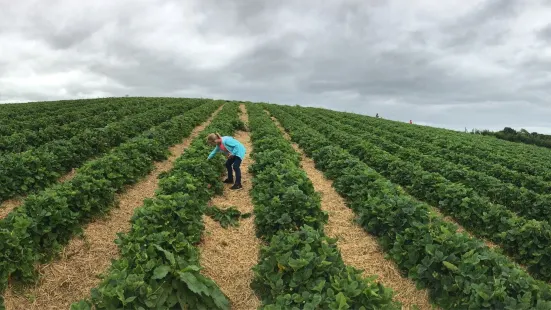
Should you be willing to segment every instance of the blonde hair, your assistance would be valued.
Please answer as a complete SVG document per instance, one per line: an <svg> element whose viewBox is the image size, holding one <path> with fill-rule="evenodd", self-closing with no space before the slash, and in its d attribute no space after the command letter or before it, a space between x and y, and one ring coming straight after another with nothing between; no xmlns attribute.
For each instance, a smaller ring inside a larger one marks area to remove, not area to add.
<svg viewBox="0 0 551 310"><path fill-rule="evenodd" d="M207 136L207 143L211 144L215 144L216 139L220 139L223 137L218 133L212 133Z"/></svg>

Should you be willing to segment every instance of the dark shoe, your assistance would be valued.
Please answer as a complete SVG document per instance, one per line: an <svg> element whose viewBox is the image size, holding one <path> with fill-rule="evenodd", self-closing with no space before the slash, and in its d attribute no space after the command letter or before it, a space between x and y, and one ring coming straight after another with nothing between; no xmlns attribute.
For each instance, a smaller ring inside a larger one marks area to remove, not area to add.
<svg viewBox="0 0 551 310"><path fill-rule="evenodd" d="M238 190L242 189L242 185L240 184L234 184L231 188L231 190Z"/></svg>
<svg viewBox="0 0 551 310"><path fill-rule="evenodd" d="M231 183L235 182L231 179L227 179L222 182L224 183L229 184L233 184Z"/></svg>

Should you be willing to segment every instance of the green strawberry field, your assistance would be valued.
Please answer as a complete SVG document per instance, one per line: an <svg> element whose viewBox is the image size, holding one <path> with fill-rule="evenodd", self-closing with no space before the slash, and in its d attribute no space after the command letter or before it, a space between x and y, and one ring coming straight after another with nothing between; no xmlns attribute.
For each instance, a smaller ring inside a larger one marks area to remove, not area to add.
<svg viewBox="0 0 551 310"><path fill-rule="evenodd" d="M551 309L551 149L506 141L494 137L410 124L319 108L209 99L126 97L0 105L0 200L7 216L0 218L0 309L462 309ZM242 165L243 189L233 190L223 182L226 177L225 157L221 154L206 160L213 147L205 141L210 132L234 137L246 146L246 154Z"/></svg>

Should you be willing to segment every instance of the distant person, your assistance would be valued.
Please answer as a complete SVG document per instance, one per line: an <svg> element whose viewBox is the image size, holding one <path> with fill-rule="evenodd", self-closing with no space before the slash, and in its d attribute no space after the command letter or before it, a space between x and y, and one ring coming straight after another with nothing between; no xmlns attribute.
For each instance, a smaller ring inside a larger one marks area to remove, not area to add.
<svg viewBox="0 0 551 310"><path fill-rule="evenodd" d="M410 120L409 123L412 124L412 120Z"/></svg>
<svg viewBox="0 0 551 310"><path fill-rule="evenodd" d="M377 118L379 118L379 114L377 112L376 117Z"/></svg>
<svg viewBox="0 0 551 310"><path fill-rule="evenodd" d="M246 152L244 145L237 140L230 136L222 136L217 133L212 133L207 136L207 143L212 146L216 146L213 151L209 154L208 159L209 160L215 156L219 152L223 152L227 158L226 165L228 176L224 183L230 184L234 183L231 189L236 190L242 189L240 165L245 156ZM235 172L235 183L234 182L232 170L232 165Z"/></svg>

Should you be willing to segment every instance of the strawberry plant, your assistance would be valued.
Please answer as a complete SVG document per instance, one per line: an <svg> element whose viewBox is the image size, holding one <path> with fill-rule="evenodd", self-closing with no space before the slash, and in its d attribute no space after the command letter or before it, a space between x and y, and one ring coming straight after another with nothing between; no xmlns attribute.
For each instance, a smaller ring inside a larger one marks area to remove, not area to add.
<svg viewBox="0 0 551 310"><path fill-rule="evenodd" d="M487 197L490 201L500 204L522 216L532 219L547 221L551 218L551 198L548 194L542 195L525 188L519 188L512 184L508 184L496 178L487 175L484 170L479 171L471 170L465 165L451 163L445 159L430 155L429 150L433 153L438 153L439 148L424 142L397 135L393 135L374 127L368 127L363 123L354 121L347 117L337 118L333 115L327 117L316 114L316 118L322 118L327 123L341 128L360 137L401 158L402 160L418 164L426 171L437 173L451 181L460 183L475 190L479 195ZM342 127L336 120L351 125ZM543 192L548 192L544 189L539 189ZM546 189L551 189L549 185Z"/></svg>
<svg viewBox="0 0 551 310"><path fill-rule="evenodd" d="M80 231L83 224L89 219L108 210L112 206L115 192L120 191L125 185L133 183L153 169L153 161L166 157L166 150L170 145L180 141L183 136L190 134L194 127L203 121L220 105L216 101L198 107L185 115L174 118L161 126L153 128L115 149L105 156L88 163L78 170L73 180L60 184L27 199L24 204L0 222L0 231L10 232L0 242L0 246L3 250L0 254L1 289L5 289L7 280L10 275L15 279L30 280L34 275L34 264L39 260L49 260L73 236Z"/></svg>
<svg viewBox="0 0 551 310"><path fill-rule="evenodd" d="M208 127L196 138L170 171L160 176L160 183L155 198L145 200L143 206L137 210L132 219L132 228L129 233L120 235L116 242L121 251L121 258L114 261L107 274L99 286L93 289L90 300L80 301L72 305L73 309L86 309L92 305L97 309L143 308L148 309L229 309L229 301L212 280L200 274L199 252L196 246L200 241L204 226L202 219L208 200L222 189L220 178L224 168L220 157L216 160L207 162L204 155L209 152L205 147L205 133L214 131L229 135L234 131L232 119L237 119L237 104L227 104ZM208 188L206 184L215 184L214 188Z"/></svg>
<svg viewBox="0 0 551 310"><path fill-rule="evenodd" d="M4 200L12 197L38 191L43 189L55 183L62 174L80 165L93 156L99 155L139 134L147 129L168 121L172 118L194 107L197 103L192 101L185 104L175 102L164 106L162 110L154 109L128 117L120 121L111 123L104 127L98 128L85 129L80 133L67 139L60 139L49 142L21 153L9 153L0 156L0 165L4 168L0 182L0 200Z"/></svg>
<svg viewBox="0 0 551 310"><path fill-rule="evenodd" d="M301 170L299 156L260 107L248 105L253 144L255 148L253 155L255 162L250 169L254 174L252 194L254 205L255 222L258 236L270 243L261 249L259 264L253 268L255 275L252 286L263 301L262 309L398 309L400 305L392 300L392 291L375 282L373 278L362 278L361 272L345 265L333 239L328 238L323 232L323 227L327 220L327 214L321 210L319 194L315 191L305 172Z"/></svg>
<svg viewBox="0 0 551 310"><path fill-rule="evenodd" d="M280 307L290 309L399 309L398 304L392 302L392 291L361 277L361 272L351 267L346 267L336 245L336 239L331 239L325 236L318 230L305 225L300 230L289 233L281 231L272 238L269 245L261 249L261 262L253 268L255 278L252 285L261 295L265 303L274 305L266 308Z"/></svg>
<svg viewBox="0 0 551 310"><path fill-rule="evenodd" d="M224 209L222 209L216 206L207 206L205 210L205 214L210 217L217 222L224 228L228 228L230 226L235 227L239 226L239 220L243 218L247 218L251 216L251 213L247 213L243 214L234 206L229 207Z"/></svg>
<svg viewBox="0 0 551 310"><path fill-rule="evenodd" d="M154 101L149 101L139 104L138 101L127 101L124 99L119 99L115 101L106 100L62 114L67 123L61 124L52 123L48 124L38 130L25 129L21 128L11 135L0 136L0 149L4 154L8 152L21 152L44 144L53 140L68 139L87 129L103 127L109 124L120 120L123 118L133 114L145 112L159 105Z"/></svg>
<svg viewBox="0 0 551 310"><path fill-rule="evenodd" d="M393 261L403 270L404 274L415 280L419 285L428 289L432 300L438 305L446 309L545 309L551 307L551 289L548 284L535 280L504 256L490 249L477 239L473 239L464 233L458 233L455 226L442 220L431 212L429 206L410 197L400 188L392 184L356 157L344 150L331 144L341 142L335 139L330 141L323 135L313 130L286 112L284 108L265 105L291 134L292 139L304 148L314 158L317 167L325 172L327 176L335 180L333 184L336 190L347 199L347 203L358 215L360 224L368 231L378 237L383 247ZM376 163L384 157L374 157L373 162ZM367 155L368 149L364 149Z"/></svg>
<svg viewBox="0 0 551 310"><path fill-rule="evenodd" d="M458 222L478 236L489 239L500 245L513 259L526 266L531 274L537 278L547 281L551 280L551 268L548 263L551 259L551 226L548 222L531 220L519 216L501 205L492 203L485 197L478 195L474 189L450 181L438 174L425 171L416 162L404 161L394 155L387 152L357 136L326 123L321 123L315 118L304 117L312 127L327 135L352 154L379 171L391 180L405 187L409 193L417 198L428 202L454 217Z"/></svg>

